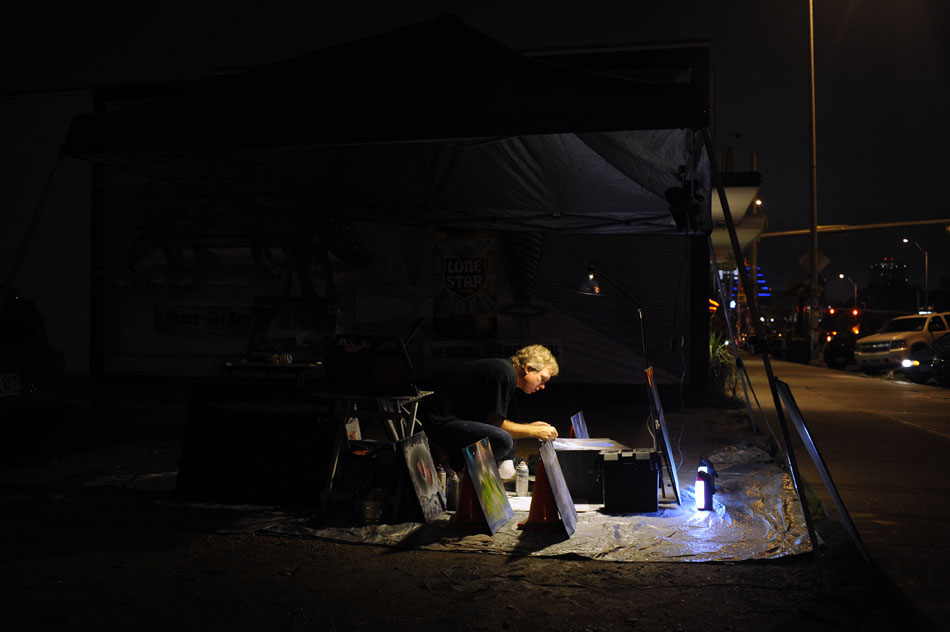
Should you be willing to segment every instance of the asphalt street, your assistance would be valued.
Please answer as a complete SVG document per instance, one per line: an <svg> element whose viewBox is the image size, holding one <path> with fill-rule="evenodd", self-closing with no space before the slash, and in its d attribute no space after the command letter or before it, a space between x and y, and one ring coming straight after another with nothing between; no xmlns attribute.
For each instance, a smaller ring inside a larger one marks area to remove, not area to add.
<svg viewBox="0 0 950 632"><path fill-rule="evenodd" d="M950 627L950 602L946 598L950 584L946 570L950 565L950 547L947 542L946 527L950 518L950 479L947 475L947 456L950 452L950 389L915 384L893 376L868 376L855 372L833 370L822 367L771 360L772 374L789 386L808 431L840 497L874 563L940 628ZM759 356L743 356L744 364L754 390L753 412L759 419L764 412L777 436L782 437L763 359ZM818 495L827 511L839 512L832 496L793 426L789 425L793 448L803 477Z"/></svg>

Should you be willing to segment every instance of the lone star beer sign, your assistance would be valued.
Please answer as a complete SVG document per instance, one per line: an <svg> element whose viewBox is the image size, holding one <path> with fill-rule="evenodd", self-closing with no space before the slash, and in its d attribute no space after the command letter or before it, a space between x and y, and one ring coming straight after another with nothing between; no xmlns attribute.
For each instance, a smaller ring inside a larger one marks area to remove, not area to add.
<svg viewBox="0 0 950 632"><path fill-rule="evenodd" d="M439 334L456 339L479 338L495 335L497 328L497 299L498 249L497 236L485 233L474 232L470 233L438 233L435 250L433 312L435 328Z"/></svg>
<svg viewBox="0 0 950 632"><path fill-rule="evenodd" d="M479 292L487 285L487 262L485 256L476 257L447 257L443 259L443 269L442 273L444 286L447 290L464 300Z"/></svg>

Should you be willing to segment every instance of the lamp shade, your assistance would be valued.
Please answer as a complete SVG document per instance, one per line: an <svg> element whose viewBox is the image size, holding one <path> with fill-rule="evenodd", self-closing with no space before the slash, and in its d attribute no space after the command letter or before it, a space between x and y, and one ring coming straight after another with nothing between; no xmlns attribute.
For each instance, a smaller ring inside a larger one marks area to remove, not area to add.
<svg viewBox="0 0 950 632"><path fill-rule="evenodd" d="M575 286L575 291L582 294L596 296L602 295L602 287L597 278L597 270L594 265L590 265L582 280Z"/></svg>

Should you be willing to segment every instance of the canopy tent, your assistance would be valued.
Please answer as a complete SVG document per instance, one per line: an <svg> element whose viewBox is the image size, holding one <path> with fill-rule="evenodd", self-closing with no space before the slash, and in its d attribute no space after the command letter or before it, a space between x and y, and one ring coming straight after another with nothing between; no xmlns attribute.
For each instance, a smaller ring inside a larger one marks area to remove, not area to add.
<svg viewBox="0 0 950 632"><path fill-rule="evenodd" d="M118 110L78 116L71 125L64 153L253 204L377 222L476 228L594 233L699 234L711 230L709 165L700 131L706 120L694 88L685 84L650 84L529 59L448 15L372 37L259 67Z"/></svg>
<svg viewBox="0 0 950 632"><path fill-rule="evenodd" d="M713 230L711 195L714 180L736 258L742 256L722 180L712 155L706 117L694 88L685 84L651 84L531 59L479 33L450 15L229 76L121 109L78 116L72 123L62 152L206 193L264 207L374 222L506 231L659 235L707 235ZM797 491L801 485L778 395L772 390ZM690 310L705 313L705 277L694 273ZM691 357L709 359L704 345L693 345ZM809 513L804 512L811 542L816 541ZM771 385L775 382L766 352L762 354ZM739 266L741 284L749 291L748 274ZM646 282L661 285L654 270ZM614 366L600 354L596 362Z"/></svg>

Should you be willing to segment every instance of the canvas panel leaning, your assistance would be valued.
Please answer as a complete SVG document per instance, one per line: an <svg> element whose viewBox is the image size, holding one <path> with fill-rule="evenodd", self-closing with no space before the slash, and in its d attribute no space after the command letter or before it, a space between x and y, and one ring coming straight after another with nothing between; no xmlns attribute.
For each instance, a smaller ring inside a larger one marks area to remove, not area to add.
<svg viewBox="0 0 950 632"><path fill-rule="evenodd" d="M490 531L493 535L515 515L509 502L499 474L497 465L487 438L483 439L464 448L463 454L468 475L474 487L476 496L482 509Z"/></svg>

